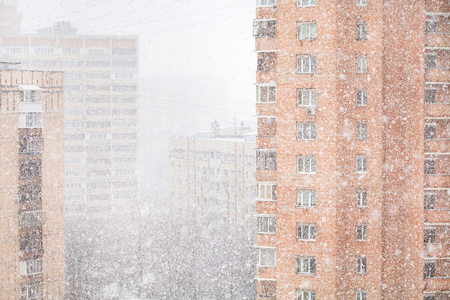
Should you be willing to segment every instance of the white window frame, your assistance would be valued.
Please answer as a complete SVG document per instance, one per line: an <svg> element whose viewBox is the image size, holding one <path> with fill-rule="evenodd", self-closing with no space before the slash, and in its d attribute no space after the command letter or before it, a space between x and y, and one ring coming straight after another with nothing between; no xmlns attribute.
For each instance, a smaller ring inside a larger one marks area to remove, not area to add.
<svg viewBox="0 0 450 300"><path fill-rule="evenodd" d="M317 134L316 122L297 122L297 139L300 140L316 140Z"/></svg>
<svg viewBox="0 0 450 300"><path fill-rule="evenodd" d="M276 85L266 84L257 84L256 87L256 102L259 103L275 103L276 101ZM263 96L262 90L265 90L263 89L267 89L266 93L266 99L263 99L262 94ZM274 97L273 101L271 101L271 93L273 93Z"/></svg>
<svg viewBox="0 0 450 300"><path fill-rule="evenodd" d="M367 22L357 22L356 25L356 40L359 41L366 41L367 39Z"/></svg>
<svg viewBox="0 0 450 300"><path fill-rule="evenodd" d="M297 240L300 241L316 241L317 235L317 228L316 224L301 223L297 223Z"/></svg>
<svg viewBox="0 0 450 300"><path fill-rule="evenodd" d="M356 92L356 106L360 107L364 107L367 106L367 89L358 89Z"/></svg>
<svg viewBox="0 0 450 300"><path fill-rule="evenodd" d="M277 164L277 160L276 162L277 156L277 151L274 149L257 149L256 161L256 165L257 169L262 170L276 170ZM258 165L258 154L259 152L264 153L264 164L262 167ZM273 165L274 163L273 167L268 163L267 158L267 153L270 153L275 155L271 155L271 159L273 159L274 160Z"/></svg>
<svg viewBox="0 0 450 300"><path fill-rule="evenodd" d="M358 223L356 226L356 240L359 241L367 241L367 224L362 223Z"/></svg>
<svg viewBox="0 0 450 300"><path fill-rule="evenodd" d="M316 263L316 259L315 257L303 256L299 256L296 258L297 264L297 274L300 275L307 275L312 276L316 274L317 265ZM314 265L314 271L312 267Z"/></svg>
<svg viewBox="0 0 450 300"><path fill-rule="evenodd" d="M298 189L297 192L297 207L308 208L315 208L316 206L316 191L313 189Z"/></svg>
<svg viewBox="0 0 450 300"><path fill-rule="evenodd" d="M361 256L356 258L356 274L361 275L365 275L367 272L367 259L365 256Z"/></svg>
<svg viewBox="0 0 450 300"><path fill-rule="evenodd" d="M317 2L316 0L297 0L297 7L315 7Z"/></svg>
<svg viewBox="0 0 450 300"><path fill-rule="evenodd" d="M299 54L301 55L297 55L297 73L300 74L315 74L317 69L317 60L315 55L311 54Z"/></svg>
<svg viewBox="0 0 450 300"><path fill-rule="evenodd" d="M39 274L43 273L43 260L44 259L41 258L25 261L20 262L20 274L23 276L27 276L32 275Z"/></svg>
<svg viewBox="0 0 450 300"><path fill-rule="evenodd" d="M368 5L367 0L357 0L356 2L356 6L360 7L364 7Z"/></svg>
<svg viewBox="0 0 450 300"><path fill-rule="evenodd" d="M366 300L367 298L367 294L365 290L357 290L356 293L356 300Z"/></svg>
<svg viewBox="0 0 450 300"><path fill-rule="evenodd" d="M271 202L276 201L276 190L277 184L272 182L258 182L257 185L257 197L258 201L266 201Z"/></svg>
<svg viewBox="0 0 450 300"><path fill-rule="evenodd" d="M359 74L366 74L367 72L367 64L368 66L367 59L367 55L357 55L356 60L356 73Z"/></svg>
<svg viewBox="0 0 450 300"><path fill-rule="evenodd" d="M302 174L316 174L317 169L317 165L316 156L314 155L297 155L297 173ZM302 161L302 166L302 170L300 170L300 161Z"/></svg>
<svg viewBox="0 0 450 300"><path fill-rule="evenodd" d="M314 88L298 88L297 91L297 105L301 107L316 107L317 105L317 90Z"/></svg>
<svg viewBox="0 0 450 300"><path fill-rule="evenodd" d="M257 265L258 267L275 268L276 266L276 248L274 247L258 247L257 250ZM273 256L273 258L271 262L266 262L268 263L263 264L263 258L264 252L270 252L268 251L272 252Z"/></svg>
<svg viewBox="0 0 450 300"><path fill-rule="evenodd" d="M367 190L363 189L360 189L356 191L356 206L359 207L367 207Z"/></svg>
<svg viewBox="0 0 450 300"><path fill-rule="evenodd" d="M44 295L44 284L42 283L37 283L39 284L26 285L22 287L21 294L21 300L32 300L43 299Z"/></svg>
<svg viewBox="0 0 450 300"><path fill-rule="evenodd" d="M257 0L256 7L269 7L276 6L276 0Z"/></svg>
<svg viewBox="0 0 450 300"><path fill-rule="evenodd" d="M367 156L365 155L357 155L356 158L356 173L361 174L365 174L369 171L366 170L368 169L367 162Z"/></svg>
<svg viewBox="0 0 450 300"><path fill-rule="evenodd" d="M257 234L261 234L272 235L276 234L276 216L274 215L256 215L257 230Z"/></svg>
<svg viewBox="0 0 450 300"><path fill-rule="evenodd" d="M367 140L368 136L367 123L367 121L357 121L356 124L356 140L363 141L363 140Z"/></svg>
<svg viewBox="0 0 450 300"><path fill-rule="evenodd" d="M309 21L307 22L297 22L297 40L304 41L311 40L315 40L317 37L317 25L316 21Z"/></svg>
<svg viewBox="0 0 450 300"><path fill-rule="evenodd" d="M297 300L316 300L316 297L315 290L303 290L297 289Z"/></svg>
<svg viewBox="0 0 450 300"><path fill-rule="evenodd" d="M42 113L40 112L22 112L24 113L19 113L19 128L41 128L42 126Z"/></svg>

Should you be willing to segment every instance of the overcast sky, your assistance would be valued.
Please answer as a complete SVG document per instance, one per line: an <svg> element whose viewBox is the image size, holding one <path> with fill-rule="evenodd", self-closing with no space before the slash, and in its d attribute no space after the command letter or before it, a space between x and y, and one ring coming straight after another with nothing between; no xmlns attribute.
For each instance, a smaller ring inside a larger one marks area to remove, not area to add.
<svg viewBox="0 0 450 300"><path fill-rule="evenodd" d="M23 13L22 28L23 33L34 33L38 28L47 27L58 21L70 21L78 28L80 33L97 34L138 35L140 42L140 73L142 78L158 75L190 77L207 76L226 85L230 106L230 115L237 114L238 118L247 119L254 114L254 93L255 67L254 40L252 36L252 23L255 13L255 0L229 0L225 1L215 0L107 0L19 0L19 10Z"/></svg>

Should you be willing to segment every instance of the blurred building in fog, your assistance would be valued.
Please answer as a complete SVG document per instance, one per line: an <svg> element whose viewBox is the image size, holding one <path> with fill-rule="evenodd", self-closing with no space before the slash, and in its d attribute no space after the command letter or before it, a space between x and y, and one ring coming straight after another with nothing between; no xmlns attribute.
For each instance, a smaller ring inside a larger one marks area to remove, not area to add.
<svg viewBox="0 0 450 300"><path fill-rule="evenodd" d="M21 16L17 10L17 0L0 0L0 35L15 35L20 33L21 23Z"/></svg>
<svg viewBox="0 0 450 300"><path fill-rule="evenodd" d="M254 206L253 202L256 196L255 171L255 136L250 127L241 127L221 128L214 125L213 132L198 133L191 137L172 137L169 141L169 179L170 209L173 213L199 221L221 221L226 224L239 222L250 221Z"/></svg>
<svg viewBox="0 0 450 300"><path fill-rule="evenodd" d="M65 269L64 208L64 121L63 72L22 71L11 70L3 65L0 69L0 121L2 128L0 136L2 173L1 172L0 223L0 299L65 299Z"/></svg>
<svg viewBox="0 0 450 300"><path fill-rule="evenodd" d="M0 42L1 50L1 59L20 63L21 69L64 71L65 111L65 128L66 206L68 215L86 213L92 216L106 215L112 212L127 212L137 197L137 179L136 175L137 157L137 101L138 79L138 39L132 36L102 36L80 35L68 22L59 22L52 27L43 29L34 35L13 35L3 36Z"/></svg>

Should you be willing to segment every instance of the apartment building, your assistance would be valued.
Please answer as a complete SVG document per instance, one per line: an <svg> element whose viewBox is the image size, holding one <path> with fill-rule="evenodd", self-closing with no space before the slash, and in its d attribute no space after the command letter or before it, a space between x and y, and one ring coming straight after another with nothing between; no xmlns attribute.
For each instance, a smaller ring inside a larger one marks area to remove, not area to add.
<svg viewBox="0 0 450 300"><path fill-rule="evenodd" d="M445 0L392 1L356 0L257 0L254 34L258 59L256 77L258 127L256 160L258 189L256 209L258 226L257 243L257 267L258 299L354 299L359 300L394 299L441 300L450 298L450 156L449 152L450 116L450 39L450 3Z"/></svg>
<svg viewBox="0 0 450 300"><path fill-rule="evenodd" d="M2 0L0 3L0 36L3 35L19 34L21 26L21 16L17 10L17 0Z"/></svg>
<svg viewBox="0 0 450 300"><path fill-rule="evenodd" d="M2 50L1 59L13 62L20 62L20 68L25 69L53 70L64 71L65 111L65 147L66 205L68 216L85 214L99 216L111 213L129 212L137 197L137 179L136 175L137 157L137 100L138 78L138 39L132 36L99 36L78 34L76 29L66 22L58 22L53 27L41 29L38 34L5 36L1 39L0 46Z"/></svg>
<svg viewBox="0 0 450 300"><path fill-rule="evenodd" d="M0 135L1 145L1 187L0 216L0 299L10 300L21 299L65 299L65 261L64 216L64 114L63 73L58 72L25 71L11 70L11 66L0 65L0 122L2 130Z"/></svg>
<svg viewBox="0 0 450 300"><path fill-rule="evenodd" d="M246 222L250 222L253 214L256 191L255 178L256 174L255 163L255 139L251 129L246 127L221 128L217 127L211 132L198 133L195 137L172 137L169 141L169 178L170 210L174 213L185 217L190 220L199 222L208 221L220 221L225 224L232 224Z"/></svg>

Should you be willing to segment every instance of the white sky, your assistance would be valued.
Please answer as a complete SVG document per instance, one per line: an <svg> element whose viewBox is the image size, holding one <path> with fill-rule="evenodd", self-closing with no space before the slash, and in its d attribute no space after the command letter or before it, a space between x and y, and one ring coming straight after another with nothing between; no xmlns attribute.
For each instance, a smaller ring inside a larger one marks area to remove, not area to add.
<svg viewBox="0 0 450 300"><path fill-rule="evenodd" d="M254 86L256 62L254 51L254 40L252 36L252 23L255 13L255 0L168 0L164 1L146 0L19 0L19 11L23 13L22 28L23 33L34 33L38 28L47 27L58 21L70 21L79 29L79 33L100 34L122 34L139 36L140 44L140 73L142 78L158 75L163 76L191 77L204 76L210 77L219 82L223 82L228 91L230 116L236 114L239 119L251 120L254 110Z"/></svg>

